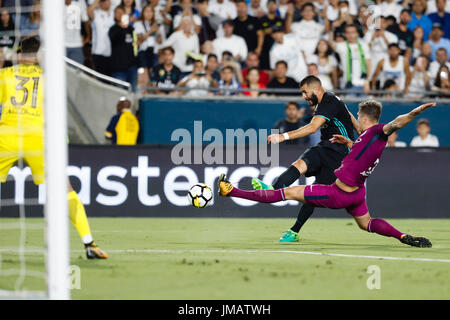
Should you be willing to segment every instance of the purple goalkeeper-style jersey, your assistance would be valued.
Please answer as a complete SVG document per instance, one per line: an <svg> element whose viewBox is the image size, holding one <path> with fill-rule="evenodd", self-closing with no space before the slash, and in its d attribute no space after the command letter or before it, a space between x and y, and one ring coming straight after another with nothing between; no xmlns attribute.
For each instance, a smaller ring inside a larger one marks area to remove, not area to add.
<svg viewBox="0 0 450 320"><path fill-rule="evenodd" d="M363 187L366 179L372 173L379 162L382 154L386 146L388 136L383 131L384 124L377 124L364 131L358 138L353 145L350 152L343 160L340 167L334 171L337 178L344 183L350 186L354 186Z"/></svg>

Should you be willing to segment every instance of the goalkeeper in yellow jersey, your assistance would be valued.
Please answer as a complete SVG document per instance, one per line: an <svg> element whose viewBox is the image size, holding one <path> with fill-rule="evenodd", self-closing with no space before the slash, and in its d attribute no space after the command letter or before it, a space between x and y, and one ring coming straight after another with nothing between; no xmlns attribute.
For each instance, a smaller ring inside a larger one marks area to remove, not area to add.
<svg viewBox="0 0 450 320"><path fill-rule="evenodd" d="M41 43L37 38L33 37L22 41L21 50L18 57L19 64L0 70L0 101L1 105L0 124L0 182L6 182L9 170L21 159L30 167L34 183L38 185L44 183L44 142L43 75L42 68L38 65L37 54ZM84 207L68 180L69 188L68 198L70 219L77 230L85 246L87 259L105 259L109 256L97 246L93 240L87 219Z"/></svg>

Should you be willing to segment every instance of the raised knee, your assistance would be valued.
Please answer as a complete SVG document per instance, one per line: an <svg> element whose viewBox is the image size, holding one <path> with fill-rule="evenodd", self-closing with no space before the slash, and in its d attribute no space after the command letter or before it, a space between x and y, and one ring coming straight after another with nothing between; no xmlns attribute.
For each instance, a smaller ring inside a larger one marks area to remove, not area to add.
<svg viewBox="0 0 450 320"><path fill-rule="evenodd" d="M370 220L369 221L365 222L367 221L361 222L363 221L358 221L358 227L362 230L370 232L368 229L370 228L368 228Z"/></svg>
<svg viewBox="0 0 450 320"><path fill-rule="evenodd" d="M307 167L305 161L301 159L299 159L292 163L292 166L296 167L300 174L304 174L302 173L306 172Z"/></svg>

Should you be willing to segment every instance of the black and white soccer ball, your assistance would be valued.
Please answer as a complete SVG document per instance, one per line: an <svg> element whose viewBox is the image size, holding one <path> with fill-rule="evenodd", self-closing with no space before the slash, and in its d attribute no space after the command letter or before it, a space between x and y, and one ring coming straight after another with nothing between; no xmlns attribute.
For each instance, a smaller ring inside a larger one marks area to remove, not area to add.
<svg viewBox="0 0 450 320"><path fill-rule="evenodd" d="M201 208L205 207L212 199L213 195L211 188L206 185L207 184L201 183L197 183L191 187L188 193L188 197L190 202L194 207Z"/></svg>

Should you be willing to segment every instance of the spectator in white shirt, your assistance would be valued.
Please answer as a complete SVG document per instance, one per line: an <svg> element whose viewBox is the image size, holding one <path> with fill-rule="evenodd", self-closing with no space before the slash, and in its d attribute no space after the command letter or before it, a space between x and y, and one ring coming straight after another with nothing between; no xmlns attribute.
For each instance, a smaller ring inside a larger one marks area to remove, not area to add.
<svg viewBox="0 0 450 320"><path fill-rule="evenodd" d="M88 27L88 20L87 12L86 3L82 0L81 1L65 0L65 14L64 18L65 32L65 38L66 56L71 59L81 64L84 64L83 44L90 39L87 38L83 40L81 34L81 23L85 24L87 30L91 30Z"/></svg>
<svg viewBox="0 0 450 320"><path fill-rule="evenodd" d="M394 131L393 133L388 136L387 145L385 146L390 147L407 147L407 146L406 142L401 141L397 141L398 135L398 131Z"/></svg>
<svg viewBox="0 0 450 320"><path fill-rule="evenodd" d="M114 14L112 9L110 0L95 0L88 9L88 16L91 22L92 32L92 57L95 70L106 75L111 75L110 63L111 51L111 43L108 34L109 30L114 24Z"/></svg>
<svg viewBox="0 0 450 320"><path fill-rule="evenodd" d="M393 16L399 21L400 14L403 8L403 7L394 0L382 0L384 1L374 6L378 9L375 12L375 14L378 14L385 17L392 15Z"/></svg>
<svg viewBox="0 0 450 320"><path fill-rule="evenodd" d="M333 37L333 32L330 32L330 46L340 55L340 67L343 72L343 76L341 79L341 88L344 88L354 90L364 90L364 92L368 92L370 88L368 75L370 74L370 52L367 44L362 40L358 40L358 31L356 26L350 24L345 26L345 38L348 40L341 42L334 42Z"/></svg>
<svg viewBox="0 0 450 320"><path fill-rule="evenodd" d="M326 13L326 17L329 22L333 22L339 18L339 4L338 6L339 0L329 0L327 5L325 15Z"/></svg>
<svg viewBox="0 0 450 320"><path fill-rule="evenodd" d="M111 10L113 10L118 6L120 5L122 0L110 0ZM89 6L93 4L96 0L89 0L87 1Z"/></svg>
<svg viewBox="0 0 450 320"><path fill-rule="evenodd" d="M371 79L372 88L373 90L378 89L384 87L386 82L390 80L394 81L399 90L404 90L410 86L409 85L411 78L410 70L410 66L408 62L404 57L400 55L400 49L397 43L390 43L388 50L388 55L379 61L376 67L376 69ZM379 86L377 86L377 78L380 78Z"/></svg>
<svg viewBox="0 0 450 320"><path fill-rule="evenodd" d="M311 63L309 64L308 65L308 75L313 75L319 78L322 84L322 86L325 90L329 91L333 90L333 86L329 77L325 75L319 74L319 70L317 64L315 63Z"/></svg>
<svg viewBox="0 0 450 320"><path fill-rule="evenodd" d="M301 46L307 56L311 55L314 51L321 36L324 31L324 25L319 23L314 20L315 14L315 8L313 4L309 2L303 5L301 13L303 19L299 22L295 22L290 25L291 26L287 25L287 33L293 32L297 36L297 41Z"/></svg>
<svg viewBox="0 0 450 320"><path fill-rule="evenodd" d="M317 65L319 73L322 77L328 77L332 83L334 88L339 88L338 77L338 62L333 51L327 41L322 38L319 42L313 55L307 58L307 64L314 63Z"/></svg>
<svg viewBox="0 0 450 320"><path fill-rule="evenodd" d="M234 29L233 20L225 20L222 25L223 25L224 37L216 38L213 42L214 52L217 56L221 57L224 51L230 51L233 55L234 58L238 61L242 61L246 59L248 52L247 45L245 41L242 37L233 34Z"/></svg>
<svg viewBox="0 0 450 320"><path fill-rule="evenodd" d="M188 62L188 53L193 53L198 54L200 49L199 45L199 41L198 37L196 33L192 31L192 21L190 17L184 17L180 23L181 29L175 32L168 38L164 44L164 47L170 46L174 48L175 52L174 64L180 68L183 73L186 73L192 71L193 65Z"/></svg>
<svg viewBox="0 0 450 320"><path fill-rule="evenodd" d="M430 86L429 76L427 72L428 67L429 63L428 57L421 55L416 60L413 66L410 67L411 71L411 80L409 85L407 89L408 94L406 95L410 98L414 98L419 99L424 97L423 91L429 90Z"/></svg>
<svg viewBox="0 0 450 320"><path fill-rule="evenodd" d="M213 14L219 16L223 19L226 20L231 19L235 19L237 16L236 6L235 6L234 2L233 2L229 0L210 0L208 6L208 10L210 14Z"/></svg>
<svg viewBox="0 0 450 320"><path fill-rule="evenodd" d="M371 63L374 67L368 77L371 78L376 67L379 61L384 58L388 53L388 46L392 43L398 43L398 37L394 34L386 30L387 24L387 19L380 17L380 25L374 28L370 28L367 32L364 37L364 41L369 45L370 51L370 55Z"/></svg>
<svg viewBox="0 0 450 320"><path fill-rule="evenodd" d="M180 2L180 6L182 10L173 18L173 25L174 29L178 31L178 30L182 29L180 24L181 20L187 17L191 18L192 22L193 22L192 29L194 31L198 34L200 32L201 28L202 21L200 16L196 14L194 14L193 9L192 0L183 0Z"/></svg>
<svg viewBox="0 0 450 320"><path fill-rule="evenodd" d="M436 60L432 62L431 63L429 69L430 83L434 83L435 80L442 65L448 66L446 67L450 69L450 64L448 54L446 49L444 48L440 48L436 50Z"/></svg>
<svg viewBox="0 0 450 320"><path fill-rule="evenodd" d="M255 17L260 18L262 18L267 12L267 8L266 6L262 6L262 1L260 0L250 0L250 4L248 8L248 14Z"/></svg>
<svg viewBox="0 0 450 320"><path fill-rule="evenodd" d="M278 61L284 61L288 64L288 69L287 76L293 78L299 83L307 74L307 67L304 55L298 47L297 40L295 36L291 34L285 35L282 28L274 25L272 32L272 36L274 40L274 43L270 51L270 63L271 69L274 69Z"/></svg>
<svg viewBox="0 0 450 320"><path fill-rule="evenodd" d="M439 147L439 141L437 137L431 134L430 135L431 128L430 130L430 125L428 120L423 118L418 120L417 124L417 128L418 136L415 136L412 140L410 144L411 147Z"/></svg>
<svg viewBox="0 0 450 320"><path fill-rule="evenodd" d="M138 79L139 85L147 85L149 78L149 73L153 67L153 66L157 64L157 56L155 53L156 49L162 42L161 31L164 26L159 26L155 19L154 10L151 5L146 5L143 9L139 18L134 24L135 32L137 36L138 52Z"/></svg>
<svg viewBox="0 0 450 320"><path fill-rule="evenodd" d="M237 10L234 1L226 0L210 0L208 4L208 11L211 17L216 18L221 22L225 20L234 19L237 17ZM223 37L223 29L221 24L219 23L218 27L216 31L216 37Z"/></svg>
<svg viewBox="0 0 450 320"><path fill-rule="evenodd" d="M202 60L195 60L194 65L192 73L181 80L178 85L180 87L185 87L193 89L189 90L185 93L186 96L197 97L210 95L207 89L211 87L217 87L217 82L213 80L211 76L205 71Z"/></svg>
<svg viewBox="0 0 450 320"><path fill-rule="evenodd" d="M276 3L278 3L278 10L280 14L280 19L281 17L284 21L286 19L288 8L289 10L290 3L289 5L289 0L280 0Z"/></svg>

